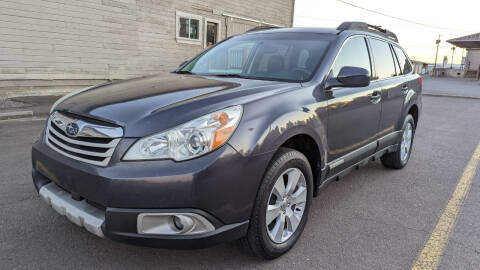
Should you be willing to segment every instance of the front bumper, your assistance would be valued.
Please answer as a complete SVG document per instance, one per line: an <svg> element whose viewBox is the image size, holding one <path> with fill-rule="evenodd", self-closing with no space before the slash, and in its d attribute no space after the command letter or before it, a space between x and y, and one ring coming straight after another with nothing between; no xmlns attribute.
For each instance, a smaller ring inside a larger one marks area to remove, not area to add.
<svg viewBox="0 0 480 270"><path fill-rule="evenodd" d="M208 214L195 209L163 209L159 210L147 209L116 209L108 208L103 210L90 204L84 200L77 201L72 198L71 194L57 186L54 182L50 182L45 184L39 189L39 193L43 200L61 215L66 216L71 222L102 238L106 236L110 239L125 243L146 246L168 248L202 248L223 242L237 239L242 237L246 234L248 227L248 221L234 224L223 225ZM151 235L141 234L132 229L136 226L137 216L141 213L167 213L171 211L175 212L194 213L202 216L206 216L216 224L216 230L207 233L191 235Z"/></svg>
<svg viewBox="0 0 480 270"><path fill-rule="evenodd" d="M100 237L104 237L102 226L105 220L105 212L88 204L85 200L77 201L71 198L71 194L58 187L56 184L51 182L42 186L39 191L39 194L43 200L61 215L65 216L72 222L81 227L83 227L88 231Z"/></svg>
<svg viewBox="0 0 480 270"><path fill-rule="evenodd" d="M118 146L110 165L106 167L99 167L68 158L54 151L40 141L35 143L32 149L32 174L34 183L41 196L58 212L76 224L85 228L96 235L127 243L147 246L171 248L198 248L240 238L246 235L250 214L263 173L270 159L269 154L248 158L241 155L227 144L216 151L196 159L185 162L176 162L169 160L130 162L121 162L120 157L129 145L129 139L124 139ZM205 233L190 235L166 235L140 234L137 229L137 216L142 213L177 213L181 211L199 214L213 224L215 230Z"/></svg>

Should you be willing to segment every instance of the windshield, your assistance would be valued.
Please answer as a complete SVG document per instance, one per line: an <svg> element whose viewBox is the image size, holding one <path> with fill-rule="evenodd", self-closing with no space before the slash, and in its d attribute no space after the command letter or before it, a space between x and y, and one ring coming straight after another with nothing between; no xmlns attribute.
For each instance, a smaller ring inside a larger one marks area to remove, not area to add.
<svg viewBox="0 0 480 270"><path fill-rule="evenodd" d="M332 38L331 35L323 34L301 33L282 33L270 34L267 33L263 34L251 34L235 37L219 44L201 54L178 72L181 73L189 73L202 75L227 76L256 79L274 80L298 82L306 81L310 79L320 62Z"/></svg>

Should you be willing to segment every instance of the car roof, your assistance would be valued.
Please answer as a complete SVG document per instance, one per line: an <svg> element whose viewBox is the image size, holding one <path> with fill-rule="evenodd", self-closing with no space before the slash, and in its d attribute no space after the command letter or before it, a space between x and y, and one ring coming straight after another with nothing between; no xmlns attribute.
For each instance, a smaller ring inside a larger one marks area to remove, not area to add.
<svg viewBox="0 0 480 270"><path fill-rule="evenodd" d="M349 36L357 34L361 34L380 38L396 44L398 45L398 40L396 35L388 30L384 29L379 26L375 26L371 25L361 22L343 22L340 26L336 28L306 27L291 27L289 28L264 26L256 27L246 32L245 34L263 33L267 34L284 33L301 33L324 34L330 34L337 35L344 34L345 36Z"/></svg>
<svg viewBox="0 0 480 270"><path fill-rule="evenodd" d="M280 28L264 28L264 30L261 29L256 31L257 30L253 29L246 33L260 33L258 32L265 33L287 33L285 32L292 33L306 33L327 34L338 34L340 31L336 29L332 28L312 27L282 27Z"/></svg>
<svg viewBox="0 0 480 270"><path fill-rule="evenodd" d="M327 34L338 34L340 31L336 29L332 28L309 27L297 27L285 28L281 27L283 28L262 28L258 30L256 30L256 28L250 30L245 34L262 33L308 33Z"/></svg>

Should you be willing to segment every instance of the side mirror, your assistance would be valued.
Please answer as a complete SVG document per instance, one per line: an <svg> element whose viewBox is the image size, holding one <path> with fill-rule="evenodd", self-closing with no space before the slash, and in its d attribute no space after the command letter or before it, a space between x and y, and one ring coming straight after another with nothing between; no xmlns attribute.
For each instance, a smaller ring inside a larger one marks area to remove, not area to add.
<svg viewBox="0 0 480 270"><path fill-rule="evenodd" d="M329 89L333 87L364 87L370 85L370 78L369 71L363 68L349 66L345 66L341 68L337 78L332 78L328 79L326 84L325 89Z"/></svg>

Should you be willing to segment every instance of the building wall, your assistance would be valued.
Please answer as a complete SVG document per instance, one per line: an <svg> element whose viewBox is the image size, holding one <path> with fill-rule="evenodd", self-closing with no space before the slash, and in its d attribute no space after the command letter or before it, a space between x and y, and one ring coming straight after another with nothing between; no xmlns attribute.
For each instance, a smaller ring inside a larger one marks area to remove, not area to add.
<svg viewBox="0 0 480 270"><path fill-rule="evenodd" d="M428 65L427 64L422 62L418 62L414 60L412 62L413 67L413 71L418 74L422 75L426 73Z"/></svg>
<svg viewBox="0 0 480 270"><path fill-rule="evenodd" d="M254 22L222 15L227 13L255 19L262 22L284 26L292 26L294 0L244 0L240 1L220 0L91 0L1 0L0 7L0 80L92 80L119 79L172 70L185 60L199 53L204 47L204 43L191 44L178 42L176 38L176 12L180 11L220 21L220 38L245 31L262 23Z"/></svg>
<svg viewBox="0 0 480 270"><path fill-rule="evenodd" d="M466 63L465 63L468 67L469 70L477 70L479 69L480 61L480 49L468 49L467 52Z"/></svg>

